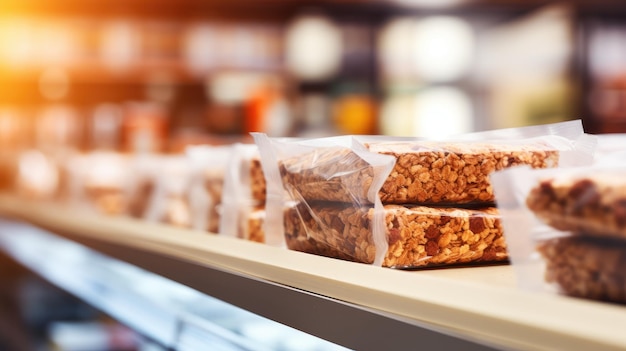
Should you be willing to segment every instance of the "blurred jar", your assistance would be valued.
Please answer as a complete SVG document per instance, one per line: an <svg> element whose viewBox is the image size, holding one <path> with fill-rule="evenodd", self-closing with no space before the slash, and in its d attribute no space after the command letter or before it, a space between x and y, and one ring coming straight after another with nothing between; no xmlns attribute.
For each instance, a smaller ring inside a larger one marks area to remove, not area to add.
<svg viewBox="0 0 626 351"><path fill-rule="evenodd" d="M75 150L81 148L83 133L83 122L78 112L75 108L65 105L52 105L41 110L36 119L35 128L35 133L36 147L44 152L55 153L62 152L68 150Z"/></svg>
<svg viewBox="0 0 626 351"><path fill-rule="evenodd" d="M269 80L260 84L254 89L251 92L247 99L245 106L245 132L264 132L271 136L287 136L292 129L292 121L289 106L282 92L275 82Z"/></svg>
<svg viewBox="0 0 626 351"><path fill-rule="evenodd" d="M100 29L100 38L99 42L100 48L100 58L105 65L112 71L124 71L136 64L142 53L141 51L143 39L138 23L126 20L118 20L104 23Z"/></svg>
<svg viewBox="0 0 626 351"><path fill-rule="evenodd" d="M16 182L18 193L22 196L34 199L49 199L56 195L60 182L59 168L51 158L36 150L30 150L19 155L18 171Z"/></svg>
<svg viewBox="0 0 626 351"><path fill-rule="evenodd" d="M143 49L142 56L150 60L161 60L176 59L179 53L179 49L181 45L181 41L179 39L179 29L176 23L164 21L149 21L144 23L141 29L142 35L142 45Z"/></svg>
<svg viewBox="0 0 626 351"><path fill-rule="evenodd" d="M351 93L342 95L336 99L333 105L333 119L336 130L342 134L367 134L369 135L377 133L377 125L376 104L372 97L366 94Z"/></svg>
<svg viewBox="0 0 626 351"><path fill-rule="evenodd" d="M165 108L157 104L145 102L146 103L130 103L125 106L122 128L122 142L123 150L132 153L156 153L160 152L164 149L168 132L168 116Z"/></svg>
<svg viewBox="0 0 626 351"><path fill-rule="evenodd" d="M92 149L97 150L119 150L121 146L123 111L122 107L116 104L99 104L94 110L90 120L90 137L89 144Z"/></svg>

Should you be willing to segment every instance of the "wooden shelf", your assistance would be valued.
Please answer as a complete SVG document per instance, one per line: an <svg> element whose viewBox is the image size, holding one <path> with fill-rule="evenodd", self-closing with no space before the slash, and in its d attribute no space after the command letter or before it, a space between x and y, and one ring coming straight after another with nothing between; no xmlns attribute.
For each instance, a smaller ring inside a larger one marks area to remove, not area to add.
<svg viewBox="0 0 626 351"><path fill-rule="evenodd" d="M400 271L336 260L190 230L182 230L125 218L109 218L57 205L28 202L8 195L0 195L0 217L20 219L124 261L128 262L250 311L350 348L363 349L395 349L418 345L440 349L601 350L626 349L626 336L620 331L626 323L626 307L553 295L525 292L516 287L513 269L509 266L474 267L412 271Z"/></svg>

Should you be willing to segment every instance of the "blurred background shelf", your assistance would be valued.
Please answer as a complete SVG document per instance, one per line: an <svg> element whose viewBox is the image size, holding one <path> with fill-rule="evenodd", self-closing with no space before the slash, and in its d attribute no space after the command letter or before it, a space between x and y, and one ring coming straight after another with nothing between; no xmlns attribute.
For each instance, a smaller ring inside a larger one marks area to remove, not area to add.
<svg viewBox="0 0 626 351"><path fill-rule="evenodd" d="M33 139L40 110L60 104L77 110L77 124L88 125L98 107L108 104L121 106L134 101L160 105L168 122L166 138L188 129L211 135L247 135L246 123L275 136L354 134L381 134L437 137L470 131L535 124L582 118L588 132L625 132L621 123L614 123L623 112L620 80L626 70L623 65L626 10L619 1L456 1L392 0L260 1L119 1L99 3L68 0L49 2L29 1L2 1L0 17L0 135L22 135L26 147L41 148ZM16 119L33 119L33 126L15 131Z"/></svg>

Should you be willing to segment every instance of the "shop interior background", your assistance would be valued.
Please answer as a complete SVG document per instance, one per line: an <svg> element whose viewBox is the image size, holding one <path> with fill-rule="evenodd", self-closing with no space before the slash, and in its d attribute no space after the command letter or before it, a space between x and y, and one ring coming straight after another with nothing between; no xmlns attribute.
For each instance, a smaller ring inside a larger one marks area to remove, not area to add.
<svg viewBox="0 0 626 351"><path fill-rule="evenodd" d="M582 118L588 132L619 132L625 130L623 97L626 30L617 2L580 2L551 4L541 1L396 0L392 1L341 0L320 2L268 1L126 1L116 0L101 4L69 0L46 3L30 0L2 2L0 14L0 149L69 147L84 150L102 149L175 152L193 143L219 144L246 139L248 131L262 131L274 136L299 136L349 134L374 134L437 137L479 130L527 125Z"/></svg>
<svg viewBox="0 0 626 351"><path fill-rule="evenodd" d="M0 2L0 191L14 186L15 173L22 172L38 190L54 190L59 179L44 176L53 168L46 159L78 152L181 153L187 145L251 142L248 133L257 130L275 136L312 137L343 134L375 134L437 138L467 132L582 119L587 133L626 133L626 6L619 0L556 2L533 0L246 0L111 0L104 2L73 0L4 0ZM45 342L60 349L65 336L85 335L85 325L58 324L52 329L44 329L44 321L68 318L67 311L73 311L69 319L103 322L99 325L87 324L88 331L131 342L116 349L159 349L137 347L137 336L75 300L51 290L25 272L0 255L0 280L11 284L0 284L0 317L18 313L5 306L17 287L21 306L34 306L24 318ZM18 336L11 319L0 318L0 326L9 332L2 336ZM52 302L58 309L34 308ZM0 348L9 343L0 338Z"/></svg>

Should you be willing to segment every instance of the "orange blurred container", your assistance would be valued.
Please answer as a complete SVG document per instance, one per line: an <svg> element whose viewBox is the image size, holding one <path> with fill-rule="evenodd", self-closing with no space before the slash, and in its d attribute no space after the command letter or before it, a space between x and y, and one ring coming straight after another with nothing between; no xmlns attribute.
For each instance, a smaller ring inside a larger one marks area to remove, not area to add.
<svg viewBox="0 0 626 351"><path fill-rule="evenodd" d="M165 149L168 132L168 118L166 109L158 104L150 103L130 103L126 105L124 119L122 129L122 145L124 151L132 153L156 153L161 152Z"/></svg>

